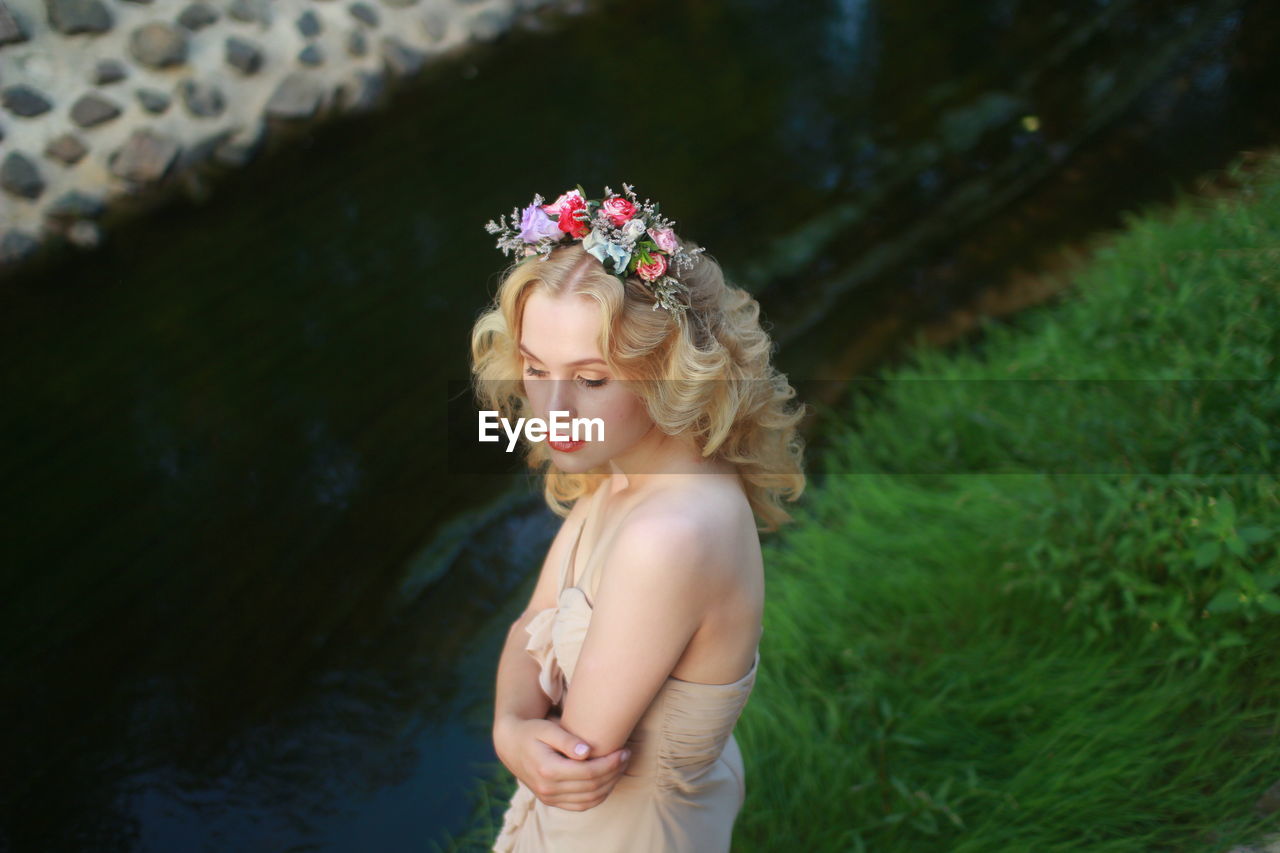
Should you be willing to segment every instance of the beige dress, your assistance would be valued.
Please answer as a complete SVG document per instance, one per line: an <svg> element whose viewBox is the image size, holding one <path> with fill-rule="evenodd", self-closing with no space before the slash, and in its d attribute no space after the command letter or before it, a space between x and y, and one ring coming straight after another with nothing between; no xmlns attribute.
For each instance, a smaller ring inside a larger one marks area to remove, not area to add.
<svg viewBox="0 0 1280 853"><path fill-rule="evenodd" d="M739 680L725 684L692 683L669 675L626 743L632 754L630 764L604 802L586 811L566 810L543 803L519 780L493 849L499 853L579 853L712 853L729 850L732 828L745 796L743 760L732 731L753 687L759 663L758 647L751 668ZM584 588L595 598L590 576L571 586L566 584L581 534L600 502L595 496L560 573L558 605L540 611L526 627L530 637L526 649L541 663L540 684L558 713L593 615Z"/></svg>

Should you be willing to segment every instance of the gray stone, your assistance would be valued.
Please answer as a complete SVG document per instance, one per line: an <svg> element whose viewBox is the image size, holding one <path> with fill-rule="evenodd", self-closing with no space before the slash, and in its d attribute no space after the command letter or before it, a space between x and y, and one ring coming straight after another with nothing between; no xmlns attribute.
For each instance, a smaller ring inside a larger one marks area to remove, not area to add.
<svg viewBox="0 0 1280 853"><path fill-rule="evenodd" d="M4 3L0 0L0 46L28 41L29 37L19 22L11 13Z"/></svg>
<svg viewBox="0 0 1280 853"><path fill-rule="evenodd" d="M320 18L312 10L308 10L297 18L296 25L298 30L304 38L311 38L319 34L322 29Z"/></svg>
<svg viewBox="0 0 1280 853"><path fill-rule="evenodd" d="M222 92L215 85L191 79L181 81L179 85L178 92L189 112L196 117L205 118L216 117L226 110L226 100Z"/></svg>
<svg viewBox="0 0 1280 853"><path fill-rule="evenodd" d="M21 261L35 253L39 245L39 241L27 233L16 229L9 229L0 240L0 261L7 263L17 262Z"/></svg>
<svg viewBox="0 0 1280 853"><path fill-rule="evenodd" d="M323 51L319 45L314 43L309 43L299 52L298 57L299 62L308 66L317 66L323 64L324 60L324 55Z"/></svg>
<svg viewBox="0 0 1280 853"><path fill-rule="evenodd" d="M448 18L440 12L431 12L424 16L422 21L424 33L434 42L439 42L446 35L448 28Z"/></svg>
<svg viewBox="0 0 1280 853"><path fill-rule="evenodd" d="M196 2L189 5L179 14L177 21L180 25L191 31L197 31L214 23L220 18L216 9L204 2Z"/></svg>
<svg viewBox="0 0 1280 853"><path fill-rule="evenodd" d="M357 113L365 112L377 106L386 90L386 79L384 74L377 71L361 71L356 72L354 80L344 82L339 88L338 97L344 110Z"/></svg>
<svg viewBox="0 0 1280 853"><path fill-rule="evenodd" d="M84 128L92 127L110 120L120 115L121 109L117 104L96 92L90 92L80 97L73 105L70 111L70 117L77 126Z"/></svg>
<svg viewBox="0 0 1280 853"><path fill-rule="evenodd" d="M73 165L81 160L88 151L88 147L76 136L71 133L64 133L49 142L44 149L45 156L58 161L66 165Z"/></svg>
<svg viewBox="0 0 1280 853"><path fill-rule="evenodd" d="M120 178L138 183L145 183L157 180L164 176L180 150L178 141L145 128L134 131L119 150L109 157L109 166L112 173Z"/></svg>
<svg viewBox="0 0 1280 853"><path fill-rule="evenodd" d="M354 2L348 8L348 12L358 21L372 28L376 28L379 24L379 16L375 8L366 2Z"/></svg>
<svg viewBox="0 0 1280 853"><path fill-rule="evenodd" d="M64 35L72 35L82 33L101 33L109 31L113 24L113 18L105 5L99 0L45 0L49 23L56 31Z"/></svg>
<svg viewBox="0 0 1280 853"><path fill-rule="evenodd" d="M368 48L367 39L363 30L356 29L351 31L348 36L347 43L347 52L354 57L362 57L368 54Z"/></svg>
<svg viewBox="0 0 1280 853"><path fill-rule="evenodd" d="M26 84L19 84L5 88L0 94L0 101L7 110L15 115L22 117L35 117L49 111L52 107L52 103L39 92Z"/></svg>
<svg viewBox="0 0 1280 853"><path fill-rule="evenodd" d="M379 43L380 55L384 63L395 76L404 76L413 74L420 70L426 59L426 54L422 51L407 45L394 36L384 36Z"/></svg>
<svg viewBox="0 0 1280 853"><path fill-rule="evenodd" d="M127 75L125 65L120 60L112 58L98 60L91 78L91 82L96 85L107 85L125 79Z"/></svg>
<svg viewBox="0 0 1280 853"><path fill-rule="evenodd" d="M90 249L100 245L102 238L101 228L94 222L83 220L71 222L65 233L68 240L73 244L81 248Z"/></svg>
<svg viewBox="0 0 1280 853"><path fill-rule="evenodd" d="M264 28L270 25L272 18L270 7L266 0L233 0L228 10L229 16L238 21L246 23L258 23Z"/></svg>
<svg viewBox="0 0 1280 853"><path fill-rule="evenodd" d="M242 130L219 144L212 154L212 159L219 163L229 166L241 167L247 164L260 150L265 139L266 128L264 122L256 122L252 127Z"/></svg>
<svg viewBox="0 0 1280 853"><path fill-rule="evenodd" d="M171 98L169 94L162 91L150 88L140 88L135 92L142 108L149 113L160 114L167 110L171 102Z"/></svg>
<svg viewBox="0 0 1280 853"><path fill-rule="evenodd" d="M13 151L8 154L0 165L0 187L13 195L30 199L37 199L47 186L40 174L37 164L30 158L18 151Z"/></svg>
<svg viewBox="0 0 1280 853"><path fill-rule="evenodd" d="M268 117L284 119L304 119L312 117L318 109L321 101L322 91L317 81L305 73L293 72L286 76L278 85L265 106L265 112Z"/></svg>
<svg viewBox="0 0 1280 853"><path fill-rule="evenodd" d="M175 173L186 173L194 166L208 160L218 148L235 134L235 127L223 127L211 131L206 135L184 147L173 165ZM193 186L188 189L200 189Z"/></svg>
<svg viewBox="0 0 1280 853"><path fill-rule="evenodd" d="M510 29L515 10L509 8L491 8L482 11L470 19L470 28L472 38L477 41L492 41Z"/></svg>
<svg viewBox="0 0 1280 853"><path fill-rule="evenodd" d="M246 75L255 74L261 68L263 61L263 52L256 44L239 36L232 35L227 38L225 44L225 58L227 63Z"/></svg>
<svg viewBox="0 0 1280 853"><path fill-rule="evenodd" d="M187 38L186 31L168 23L158 21L145 24L133 30L129 38L129 50L134 59L146 66L157 69L185 63L187 53Z"/></svg>
<svg viewBox="0 0 1280 853"><path fill-rule="evenodd" d="M406 8L417 4L420 0L381 0L382 3L387 6L393 8Z"/></svg>
<svg viewBox="0 0 1280 853"><path fill-rule="evenodd" d="M45 215L56 218L91 218L100 216L105 211L105 205L101 198L89 195L78 190L70 190L51 203L45 210Z"/></svg>

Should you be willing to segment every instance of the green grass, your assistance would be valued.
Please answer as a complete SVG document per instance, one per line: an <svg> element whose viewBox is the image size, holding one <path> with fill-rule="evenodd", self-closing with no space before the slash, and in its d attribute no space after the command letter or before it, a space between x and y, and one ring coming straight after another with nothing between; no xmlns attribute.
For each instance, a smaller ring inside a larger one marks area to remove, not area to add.
<svg viewBox="0 0 1280 853"><path fill-rule="evenodd" d="M1280 324L1280 155L1247 169L1238 161L1228 171L1241 186L1231 197L1180 197L1174 206L1133 216L1073 279L1065 298L1004 325L989 324L976 351L943 353L918 347L872 398L861 398L827 428L840 433L793 525L767 544L768 596L758 682L736 731L747 767L748 796L735 828L734 851L1221 851L1276 830L1276 815L1258 815L1253 804L1280 775L1280 484L1276 477L1280 407L1275 382L1178 382L1187 379L1274 380ZM512 782L504 771L480 782L477 826L453 849L488 849ZM1144 382L1050 383L1060 378L1161 380Z"/></svg>
<svg viewBox="0 0 1280 853"><path fill-rule="evenodd" d="M736 733L748 764L749 791L733 849L1009 851L1219 849L1212 834L1254 829L1241 824L1264 787L1280 777L1280 689L1272 646L1242 649L1230 666L1169 665L1159 645L1142 648L1133 638L1088 641L1066 624L1059 604L1029 590L1008 587L1010 566L1037 536L1036 508L1053 497L1040 476L962 476L928 486L913 478L869 476L831 480L814 508L843 518L838 537L813 515L773 557L760 680Z"/></svg>

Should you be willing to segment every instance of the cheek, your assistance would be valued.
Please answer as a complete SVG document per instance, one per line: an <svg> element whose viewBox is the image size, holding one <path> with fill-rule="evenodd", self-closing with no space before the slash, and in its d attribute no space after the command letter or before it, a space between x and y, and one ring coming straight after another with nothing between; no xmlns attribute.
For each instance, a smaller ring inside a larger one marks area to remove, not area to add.
<svg viewBox="0 0 1280 853"><path fill-rule="evenodd" d="M545 409L547 394L547 383L526 378L522 380L522 385L525 397L536 410L540 411Z"/></svg>
<svg viewBox="0 0 1280 853"><path fill-rule="evenodd" d="M643 403L633 395L627 394L606 402L599 416L603 418L607 426L607 437L610 444L619 443L628 443L646 432L651 425Z"/></svg>

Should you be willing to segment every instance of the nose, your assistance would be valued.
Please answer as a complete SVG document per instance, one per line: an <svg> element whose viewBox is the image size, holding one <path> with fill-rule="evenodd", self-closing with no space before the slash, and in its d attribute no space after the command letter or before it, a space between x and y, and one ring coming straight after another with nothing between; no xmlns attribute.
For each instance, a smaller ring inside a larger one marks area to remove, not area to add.
<svg viewBox="0 0 1280 853"><path fill-rule="evenodd" d="M573 382L569 380L556 379L551 381L552 388L549 403L548 414L553 411L567 411L571 419L576 413L573 396Z"/></svg>

